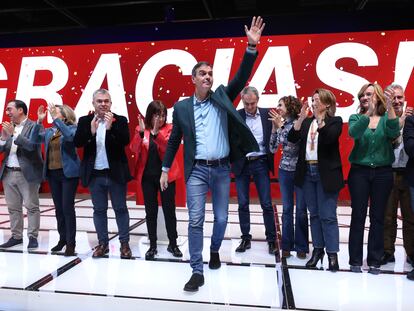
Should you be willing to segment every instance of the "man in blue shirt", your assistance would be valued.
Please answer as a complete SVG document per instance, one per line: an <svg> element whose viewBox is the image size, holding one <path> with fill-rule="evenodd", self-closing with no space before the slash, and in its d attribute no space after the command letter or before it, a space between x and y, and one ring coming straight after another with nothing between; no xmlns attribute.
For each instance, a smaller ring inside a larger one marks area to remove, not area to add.
<svg viewBox="0 0 414 311"><path fill-rule="evenodd" d="M241 96L244 108L238 111L250 129L258 144L260 150L256 152L250 152L243 158L233 163L232 170L236 179L236 184L239 207L238 212L242 238L240 245L236 248L236 252L244 252L251 247L250 221L249 200L250 179L252 176L256 187L263 213L266 239L268 243L268 252L273 255L275 251L275 228L274 213L271 200L270 183L270 177L269 172L274 173L274 157L269 148L272 124L269 118L269 109L265 108L258 108L259 95L257 89L249 85L242 90Z"/></svg>
<svg viewBox="0 0 414 311"><path fill-rule="evenodd" d="M184 166L189 216L188 238L189 242L190 264L194 273L184 287L184 291L196 291L204 284L202 251L203 247L203 228L207 191L211 191L214 216L213 233L211 239L209 269L220 269L221 263L218 253L223 239L227 223L230 182L230 163L245 156L249 152L258 150L256 140L243 120L234 107L232 103L245 85L249 77L257 55L256 47L265 25L261 17L254 17L250 29L245 25L245 30L248 42L248 46L239 70L226 87L221 85L213 93L211 89L213 84L213 74L212 65L207 62L200 62L195 65L192 71L192 81L195 86L195 94L189 98L178 102L174 105L173 119L173 127L163 162L163 170L160 181L161 189L165 190L168 185L168 172L183 137L184 143Z"/></svg>

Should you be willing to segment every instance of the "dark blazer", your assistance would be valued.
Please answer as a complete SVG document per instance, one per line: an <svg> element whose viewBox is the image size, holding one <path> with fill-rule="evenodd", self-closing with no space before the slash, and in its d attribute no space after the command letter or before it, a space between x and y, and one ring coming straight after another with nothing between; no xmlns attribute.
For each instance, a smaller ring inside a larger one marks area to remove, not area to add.
<svg viewBox="0 0 414 311"><path fill-rule="evenodd" d="M403 130L403 139L404 147L405 151L409 157L409 159L406 166L405 175L407 181L410 187L414 187L414 116L408 116L405 120L405 124Z"/></svg>
<svg viewBox="0 0 414 311"><path fill-rule="evenodd" d="M233 102L245 85L251 73L257 54L246 52L242 62L235 76L226 87L220 85L215 91L211 93L211 102L227 112L228 120L228 132L230 148L230 161L232 162L243 157L250 152L259 150L258 146L254 137L240 115L233 106ZM184 165L185 181L187 181L191 173L194 164L196 148L195 131L194 109L193 105L194 101L194 96L178 102L174 105L173 118L173 127L171 135L169 139L165 156L163 160L163 167L170 167L183 137L184 143Z"/></svg>
<svg viewBox="0 0 414 311"><path fill-rule="evenodd" d="M274 154L270 151L269 146L271 134L272 127L272 123L269 119L269 108L258 108L260 114L263 132L263 138L266 150L268 166L270 172L274 175ZM236 176L240 175L242 171L246 161L245 156L233 163L232 167L232 171ZM246 120L246 113L244 109L237 110L245 122Z"/></svg>
<svg viewBox="0 0 414 311"><path fill-rule="evenodd" d="M336 192L344 187L344 182L339 147L339 138L341 134L343 121L341 117L335 116L337 117L325 117L325 126L318 130L319 134L318 139L318 164L319 172L323 188L325 192ZM288 141L295 143L299 141L299 155L295 173L295 184L301 187L304 182L307 166L305 159L306 153L306 146L307 138L310 126L314 118L308 118L303 121L300 131L296 131L293 126L288 135Z"/></svg>
<svg viewBox="0 0 414 311"><path fill-rule="evenodd" d="M128 146L130 139L129 130L127 120L125 117L114 114L114 120L110 130L106 131L105 145L109 166L109 174L110 178L119 183L126 183L132 179L128 166L128 162L125 151L125 147ZM91 122L94 116L93 114L92 114L79 118L78 126L73 141L75 146L79 148L83 146L83 158L80 167L80 177L83 186L88 186L91 178L92 171L94 167L96 155L96 135L92 135L91 130Z"/></svg>
<svg viewBox="0 0 414 311"><path fill-rule="evenodd" d="M47 179L48 159L49 143L58 128L62 134L59 140L60 144L61 156L63 171L65 178L72 178L79 177L80 160L73 143L73 139L76 131L77 125L68 125L58 118L53 121L53 127L44 129L42 125L36 124L31 134L30 141L39 144L44 142L45 146L45 159L43 169L43 179Z"/></svg>
<svg viewBox="0 0 414 311"><path fill-rule="evenodd" d="M31 120L27 119L23 127L21 134L16 138L14 143L17 145L17 149L16 153L22 173L24 177L28 183L41 183L42 179L42 173L43 163L40 145L33 143L29 139L35 125L37 123ZM0 173L0 178L2 178L8 158L10 151L13 138L11 137L7 140L5 145L0 145L0 152L4 152L4 158L1 166Z"/></svg>

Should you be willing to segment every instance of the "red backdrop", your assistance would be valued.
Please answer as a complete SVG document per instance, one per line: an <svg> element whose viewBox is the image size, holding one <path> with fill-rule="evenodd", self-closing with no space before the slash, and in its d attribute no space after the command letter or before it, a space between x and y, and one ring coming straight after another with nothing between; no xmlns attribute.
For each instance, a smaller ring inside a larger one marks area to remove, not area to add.
<svg viewBox="0 0 414 311"><path fill-rule="evenodd" d="M92 92L102 86L108 88L112 95L113 111L129 117L131 136L137 123L137 113L145 114L146 107L152 99L162 99L169 108L180 98L192 95L191 69L197 61L206 60L214 64L215 87L222 83L226 84L236 71L246 48L245 37L181 40L169 40L153 42L131 42L125 43L15 48L0 48L0 106L0 113L4 112L4 103L11 99L17 98L25 101L29 106L29 117L35 120L38 106L49 101L59 104L65 103L75 108L78 117L85 114L92 108L91 101ZM414 30L397 31L271 36L263 37L258 48L259 54L250 82L261 94L259 106L274 107L281 96L294 95L305 100L318 87L330 88L337 97L337 114L343 117L345 123L341 140L341 152L345 177L349 169L348 156L353 144L347 133L347 121L350 114L355 112L357 107L356 95L361 85L368 81L376 81L383 86L395 81L407 88L406 95L409 106L413 96L412 70L414 63ZM179 205L184 203L184 188L182 180L177 192ZM340 195L340 199L348 199L346 188ZM275 198L279 195L278 186L272 186ZM138 186L132 182L128 190L133 191ZM280 157L280 150L275 158L276 168ZM132 170L133 156L128 152ZM232 195L236 194L232 186ZM234 106L240 103L237 99ZM7 119L3 114L0 118Z"/></svg>

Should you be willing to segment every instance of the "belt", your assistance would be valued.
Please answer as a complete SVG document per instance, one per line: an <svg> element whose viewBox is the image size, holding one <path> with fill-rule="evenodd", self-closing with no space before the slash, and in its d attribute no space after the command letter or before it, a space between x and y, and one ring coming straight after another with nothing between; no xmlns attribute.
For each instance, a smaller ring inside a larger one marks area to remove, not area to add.
<svg viewBox="0 0 414 311"><path fill-rule="evenodd" d="M245 158L249 161L253 161L257 160L268 157L265 155L261 155L259 156L248 156Z"/></svg>
<svg viewBox="0 0 414 311"><path fill-rule="evenodd" d="M94 169L93 168L92 175L99 176L105 176L105 175L109 174L109 169L104 169L100 170Z"/></svg>
<svg viewBox="0 0 414 311"><path fill-rule="evenodd" d="M196 159L195 161L196 163L204 165L209 166L215 167L228 164L229 163L229 159L228 157L224 157L224 158L212 160Z"/></svg>
<svg viewBox="0 0 414 311"><path fill-rule="evenodd" d="M6 166L6 169L13 171L21 171L21 168L19 167L10 167Z"/></svg>
<svg viewBox="0 0 414 311"><path fill-rule="evenodd" d="M391 165L379 166L374 166L364 165L353 163L351 163L351 168L354 167L354 168L369 169L392 169Z"/></svg>
<svg viewBox="0 0 414 311"><path fill-rule="evenodd" d="M307 160L306 163L310 165L314 165L318 164L318 161L316 160Z"/></svg>

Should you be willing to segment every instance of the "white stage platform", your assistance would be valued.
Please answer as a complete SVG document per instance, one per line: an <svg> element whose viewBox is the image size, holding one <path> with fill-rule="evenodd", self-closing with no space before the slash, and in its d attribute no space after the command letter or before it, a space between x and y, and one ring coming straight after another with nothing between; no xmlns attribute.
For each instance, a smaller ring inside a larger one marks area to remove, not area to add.
<svg viewBox="0 0 414 311"><path fill-rule="evenodd" d="M184 254L183 258L177 259L167 252L164 244L158 244L158 254L154 261L145 261L144 256L147 249L146 238L145 212L142 206L136 206L133 200L129 201L131 234L130 244L134 257L130 260L119 259L119 243L113 211L109 209L110 253L106 258L92 259L92 249L98 244L92 218L92 205L90 200L78 199L76 204L77 222L77 256L64 257L62 252L52 255L49 250L58 242L53 204L51 198L41 198L41 229L39 239L39 249L27 253L27 237L23 244L6 250L0 250L0 310L188 310L260 310L264 309L349 310L414 310L414 282L407 280L405 273L413 268L407 263L402 245L400 220L396 250L396 262L382 267L383 273L377 276L366 273L354 274L349 271L347 244L351 209L346 206L338 208L340 228L341 248L339 255L340 271L336 273L327 272L327 263L317 269L304 269L305 261L292 256L286 260L268 254L260 205L251 205L253 242L251 249L242 254L234 252L240 241L240 232L237 213L237 205L231 204L228 225L220 254L223 265L219 270L211 270L205 265L205 285L196 293L185 293L182 288L191 275L187 238L188 215L185 209L177 209L177 228L182 244L180 248ZM6 204L0 196L0 244L10 237L9 222ZM206 264L209 259L209 247L213 216L208 204L204 234L205 238L203 258ZM281 206L278 206L279 223L281 221Z"/></svg>

